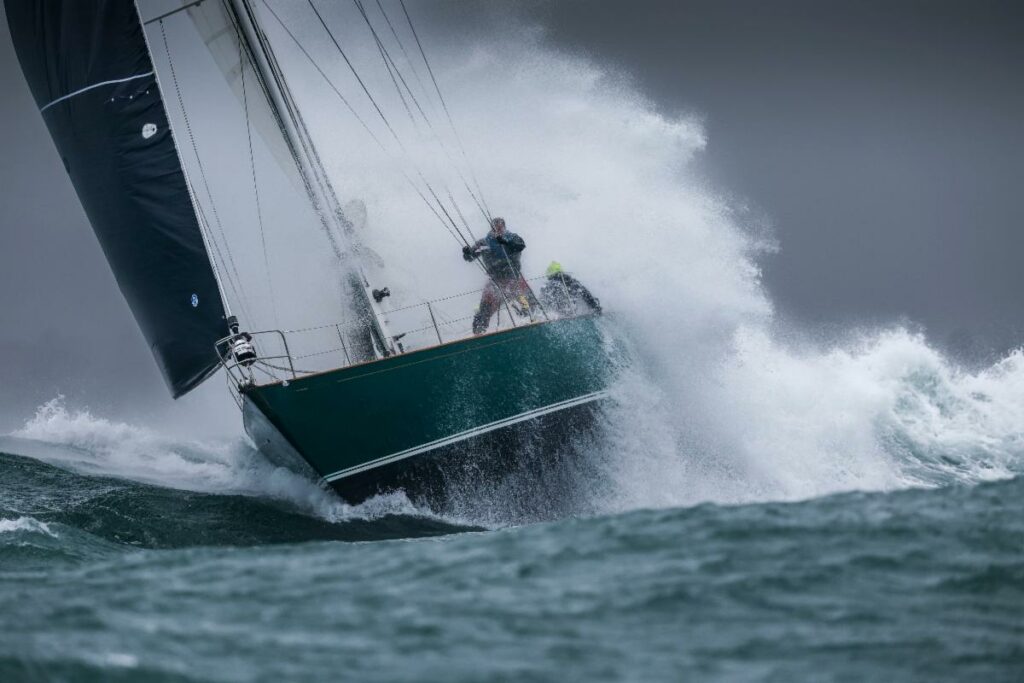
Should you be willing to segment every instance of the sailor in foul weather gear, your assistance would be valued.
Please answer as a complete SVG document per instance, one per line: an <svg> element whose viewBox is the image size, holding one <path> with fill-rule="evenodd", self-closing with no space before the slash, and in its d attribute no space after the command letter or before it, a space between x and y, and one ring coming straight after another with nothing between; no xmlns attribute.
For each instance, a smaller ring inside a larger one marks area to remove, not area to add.
<svg viewBox="0 0 1024 683"><path fill-rule="evenodd" d="M463 256L465 260L471 261L479 257L490 275L496 279L509 279L519 276L521 252L525 249L525 241L518 235L507 230L503 218L494 218L491 223L491 230L486 236L473 244L463 247Z"/></svg>
<svg viewBox="0 0 1024 683"><path fill-rule="evenodd" d="M491 220L491 229L487 235L473 244L463 247L463 258L470 262L479 257L491 279L483 291L479 306L473 320L473 334L480 334L487 330L490 319L499 308L503 301L508 302L522 316L530 315L531 305L537 303L528 285L520 274L520 263L521 253L525 248L525 241L518 235L507 230L503 217Z"/></svg>
<svg viewBox="0 0 1024 683"><path fill-rule="evenodd" d="M599 314L603 312L600 302L580 281L564 271L560 263L553 260L546 271L547 279L540 291L540 299L548 313L554 311L563 316L573 316L579 314L578 302L583 302L593 312Z"/></svg>

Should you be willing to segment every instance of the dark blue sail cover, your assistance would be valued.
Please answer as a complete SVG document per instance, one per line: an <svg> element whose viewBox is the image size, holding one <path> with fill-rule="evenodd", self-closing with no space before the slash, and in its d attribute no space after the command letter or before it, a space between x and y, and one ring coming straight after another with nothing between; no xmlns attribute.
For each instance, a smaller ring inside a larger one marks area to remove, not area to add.
<svg viewBox="0 0 1024 683"><path fill-rule="evenodd" d="M224 308L179 159L135 4L130 0L4 0L9 27L20 64L69 175L123 293L175 398L189 391L213 373L219 364L213 343L226 333Z"/></svg>

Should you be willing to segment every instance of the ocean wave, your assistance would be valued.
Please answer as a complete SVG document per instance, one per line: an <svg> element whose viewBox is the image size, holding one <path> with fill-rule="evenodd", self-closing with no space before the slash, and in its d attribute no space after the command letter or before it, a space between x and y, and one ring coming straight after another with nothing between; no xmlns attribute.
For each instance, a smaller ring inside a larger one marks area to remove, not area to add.
<svg viewBox="0 0 1024 683"><path fill-rule="evenodd" d="M113 421L92 415L87 409L68 409L62 396L44 403L23 427L11 434L16 438L59 447L50 449L32 449L32 457L86 474L112 476L163 487L214 494L259 496L284 501L328 521L373 520L388 516L431 516L431 512L416 506L401 492L376 497L356 506L348 505L317 482L290 469L272 464L245 439L197 441L168 437L147 428Z"/></svg>
<svg viewBox="0 0 1024 683"><path fill-rule="evenodd" d="M31 517L20 517L16 519L0 519L0 534L9 534L21 532L46 535L52 538L58 538L58 534L51 530L50 526L45 523Z"/></svg>
<svg viewBox="0 0 1024 683"><path fill-rule="evenodd" d="M900 328L860 335L833 347L795 349L776 340L762 328L742 327L736 333L725 354L705 371L680 377L670 371L652 380L650 372L627 374L618 390L610 431L616 451L604 457L621 495L618 506L691 504L706 501L733 503L800 499L853 490L879 490L975 483L1012 477L1024 471L1024 351L1016 350L988 368L972 371L957 366L920 336Z"/></svg>

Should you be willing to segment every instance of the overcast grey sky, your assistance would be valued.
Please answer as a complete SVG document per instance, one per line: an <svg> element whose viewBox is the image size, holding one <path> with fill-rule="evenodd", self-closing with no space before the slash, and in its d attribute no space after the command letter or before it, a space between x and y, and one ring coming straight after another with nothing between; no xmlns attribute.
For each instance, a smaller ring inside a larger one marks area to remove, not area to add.
<svg viewBox="0 0 1024 683"><path fill-rule="evenodd" d="M792 315L819 322L882 321L905 317L924 325L937 343L971 344L979 350L1019 345L1024 331L1024 231L1018 189L1024 170L1024 3L885 0L780 0L773 2L702 0L695 2L560 2L536 10L551 28L552 41L625 68L664 111L692 110L703 115L710 136L705 162L720 188L731 190L760 208L774 225L783 250L765 261L767 283L777 304Z"/></svg>
<svg viewBox="0 0 1024 683"><path fill-rule="evenodd" d="M701 162L715 186L747 202L772 223L782 251L763 260L768 288L783 314L819 327L906 320L921 324L936 343L975 355L1017 346L1024 337L1024 270L1019 266L1024 249L1019 197L1024 158L1024 4L1018 2L893 0L665 1L565 0L527 3L519 10L548 29L548 42L625 72L663 113L698 113L708 129L709 145ZM0 387L0 430L19 424L37 404L61 391L101 412L133 416L162 412L170 400L111 275L24 82L11 47L5 18L0 17L0 149ZM497 2L484 5L431 1L432 27L458 35L493 17Z"/></svg>

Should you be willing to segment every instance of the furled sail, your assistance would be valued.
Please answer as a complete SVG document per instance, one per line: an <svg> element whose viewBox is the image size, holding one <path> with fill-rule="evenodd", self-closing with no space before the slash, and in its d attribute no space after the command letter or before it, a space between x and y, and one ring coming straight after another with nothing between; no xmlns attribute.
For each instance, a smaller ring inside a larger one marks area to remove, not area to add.
<svg viewBox="0 0 1024 683"><path fill-rule="evenodd" d="M226 333L224 304L181 164L135 4L132 0L5 0L6 13L17 57L59 153L123 293L155 357L172 394L177 397L191 390L215 371L219 362L213 343Z"/></svg>

